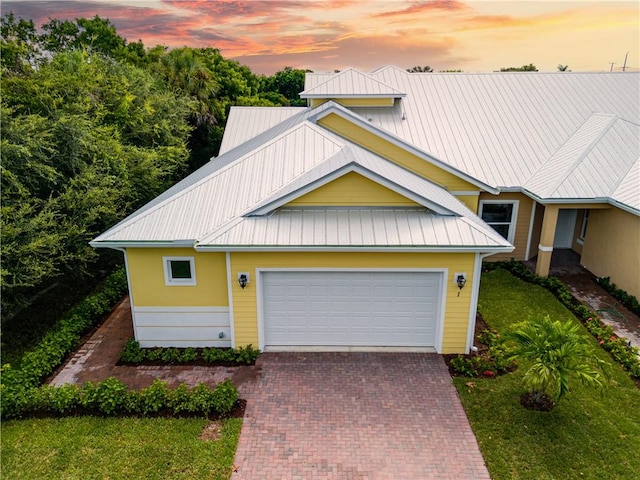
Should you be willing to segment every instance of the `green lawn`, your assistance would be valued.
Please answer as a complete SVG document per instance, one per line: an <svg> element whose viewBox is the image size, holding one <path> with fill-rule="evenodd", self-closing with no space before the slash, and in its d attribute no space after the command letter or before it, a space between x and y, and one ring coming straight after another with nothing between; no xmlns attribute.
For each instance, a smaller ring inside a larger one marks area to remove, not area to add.
<svg viewBox="0 0 640 480"><path fill-rule="evenodd" d="M571 392L550 412L536 412L527 410L519 405L521 371L493 379L480 379L456 378L454 381L474 430L493 480L508 479L625 479L640 478L640 391L620 367L613 365L610 384L602 391L588 389L579 383L573 383ZM523 282L502 269L483 274L478 308L488 324L503 332L510 324L548 314L555 320L575 319L546 289ZM584 329L586 340L592 343L602 358L613 363L608 354L598 346L594 339Z"/></svg>
<svg viewBox="0 0 640 480"><path fill-rule="evenodd" d="M226 479L230 477L242 420L236 418L224 420L220 439L212 441L202 441L197 438L208 421L203 419L162 419L71 417L71 418L15 420L3 422L1 432L2 453L1 458L2 478L15 480L24 479L128 479Z"/></svg>

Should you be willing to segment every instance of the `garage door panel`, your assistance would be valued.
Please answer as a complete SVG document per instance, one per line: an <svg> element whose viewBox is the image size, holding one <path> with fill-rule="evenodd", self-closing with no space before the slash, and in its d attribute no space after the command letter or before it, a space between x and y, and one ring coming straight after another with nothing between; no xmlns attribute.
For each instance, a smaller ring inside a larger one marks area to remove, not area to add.
<svg viewBox="0 0 640 480"><path fill-rule="evenodd" d="M433 272L322 272L313 271L309 272L262 272L265 345L270 346L409 346L420 346L433 347L435 343L436 324L438 320L440 295L443 274Z"/></svg>

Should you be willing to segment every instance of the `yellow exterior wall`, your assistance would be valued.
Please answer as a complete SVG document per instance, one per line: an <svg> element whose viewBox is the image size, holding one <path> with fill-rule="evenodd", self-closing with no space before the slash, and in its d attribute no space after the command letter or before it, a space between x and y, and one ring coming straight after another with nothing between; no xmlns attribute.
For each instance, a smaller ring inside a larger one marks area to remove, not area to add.
<svg viewBox="0 0 640 480"><path fill-rule="evenodd" d="M516 228L513 242L516 249L512 252L493 255L487 258L488 261L510 260L512 258L519 260L524 260L529 232L532 206L533 200L522 193L508 192L497 195L498 196L485 193L480 193L480 200L498 201L502 200L509 201L518 201L518 208ZM535 251L537 252L537 243Z"/></svg>
<svg viewBox="0 0 640 480"><path fill-rule="evenodd" d="M640 217L631 214L616 208L606 210L590 210L589 218L581 260L581 264L598 277L611 277L611 281L630 294L640 298Z"/></svg>
<svg viewBox="0 0 640 480"><path fill-rule="evenodd" d="M250 272L252 281L243 291L236 282L232 282L235 339L237 348L249 344L258 345L258 312L256 282L256 269L261 268L448 268L448 277L446 281L446 298L442 353L465 353L472 287L475 280L473 276L475 254L471 253L367 253L339 252L335 253L315 252L264 252L246 253L231 253L231 270L233 276L237 272ZM466 272L468 277L467 283L458 296L458 289L453 282L454 272Z"/></svg>
<svg viewBox="0 0 640 480"><path fill-rule="evenodd" d="M330 100L332 100L346 107L383 107L388 106L390 107L394 105L394 98L335 98L319 99L315 98L311 100L311 106L312 108L322 104Z"/></svg>
<svg viewBox="0 0 640 480"><path fill-rule="evenodd" d="M479 191L478 187L438 167L411 153L335 114L331 113L318 121L324 127L379 155L392 161L452 191Z"/></svg>
<svg viewBox="0 0 640 480"><path fill-rule="evenodd" d="M420 206L417 203L355 172L350 172L309 193L302 196L287 204L291 206L415 206Z"/></svg>
<svg viewBox="0 0 640 480"><path fill-rule="evenodd" d="M478 213L479 201L479 195L455 195L457 199L466 205L470 210L476 214Z"/></svg>
<svg viewBox="0 0 640 480"><path fill-rule="evenodd" d="M226 272L226 261L224 253L199 253L190 248L127 248L127 261L133 299L136 307L147 306L222 306L229 306ZM165 286L163 256L179 256L194 257L196 278L196 286Z"/></svg>

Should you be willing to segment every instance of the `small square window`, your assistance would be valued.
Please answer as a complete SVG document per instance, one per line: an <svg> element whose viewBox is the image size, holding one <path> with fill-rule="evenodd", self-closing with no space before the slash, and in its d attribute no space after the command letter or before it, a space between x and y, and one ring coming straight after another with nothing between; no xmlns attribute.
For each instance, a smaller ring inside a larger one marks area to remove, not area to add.
<svg viewBox="0 0 640 480"><path fill-rule="evenodd" d="M163 257L165 280L165 285L196 285L195 268L194 257Z"/></svg>

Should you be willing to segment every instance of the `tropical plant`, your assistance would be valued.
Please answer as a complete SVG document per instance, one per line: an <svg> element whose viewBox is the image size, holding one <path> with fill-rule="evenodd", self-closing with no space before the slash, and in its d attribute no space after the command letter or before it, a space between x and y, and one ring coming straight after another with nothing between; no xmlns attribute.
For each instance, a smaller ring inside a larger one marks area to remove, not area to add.
<svg viewBox="0 0 640 480"><path fill-rule="evenodd" d="M569 322L552 321L548 315L540 320L532 320L514 325L514 329L505 335L505 339L514 345L508 359L532 363L523 376L523 384L529 392L529 397L535 404L544 405L547 398L553 402L552 406L570 391L569 382L572 377L577 377L582 383L592 386L602 386L605 362L598 360L585 338L578 333L579 325Z"/></svg>

